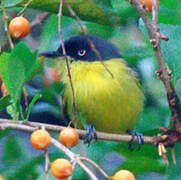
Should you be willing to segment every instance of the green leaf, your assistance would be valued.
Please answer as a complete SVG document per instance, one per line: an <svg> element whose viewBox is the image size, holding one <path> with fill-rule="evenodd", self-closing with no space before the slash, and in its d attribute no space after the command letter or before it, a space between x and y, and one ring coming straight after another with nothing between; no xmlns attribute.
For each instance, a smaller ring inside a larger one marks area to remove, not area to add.
<svg viewBox="0 0 181 180"><path fill-rule="evenodd" d="M34 76L42 72L43 72L44 63L45 59L44 57L39 57L34 65L34 68L33 66L32 71L27 79L27 81L31 80Z"/></svg>
<svg viewBox="0 0 181 180"><path fill-rule="evenodd" d="M115 29L113 27L105 25L103 25L91 22L83 22L83 26L86 27L88 34L91 34L96 35L102 37L106 39L109 39L114 31ZM80 30L79 34L82 34Z"/></svg>
<svg viewBox="0 0 181 180"><path fill-rule="evenodd" d="M113 25L126 24L130 19L133 20L137 20L139 16L135 8L132 7L129 2L123 1L114 1L106 0L102 1L94 0L69 0L68 2L69 4L73 9L81 20L95 22L99 24L108 25ZM49 0L44 1L40 0L35 0L37 1L32 1L28 7L32 8L46 11L54 13L58 13L60 0L53 0L55 1ZM65 4L63 7L63 15L66 16L72 17L72 15L69 11ZM27 0L23 0L22 2L16 5L17 6L23 6L29 1Z"/></svg>
<svg viewBox="0 0 181 180"><path fill-rule="evenodd" d="M32 106L34 105L36 101L42 97L42 95L41 94L37 94L37 96L36 94L30 103L28 107L28 111L26 119L27 121L29 118Z"/></svg>
<svg viewBox="0 0 181 180"><path fill-rule="evenodd" d="M117 25L124 24L127 22L131 21L132 24L133 21L137 21L139 17L139 15L137 11L134 7L131 6L129 2L124 0L125 1L121 0L121 1L116 0L112 0L112 6L113 8L111 12L109 8L109 13L112 15L108 16L112 19L110 20L118 23L116 23Z"/></svg>
<svg viewBox="0 0 181 180"><path fill-rule="evenodd" d="M97 6L92 0L85 0L87 1L81 0L69 0L68 2L70 5L81 19L83 20L94 21L98 22L101 24L111 24L104 11ZM60 0L48 0L44 1L40 0L35 0L37 1L32 1L28 7L38 9L50 12L57 13L59 9ZM66 6L64 4L63 9L63 15L70 16L72 16L69 12ZM26 2L27 4L28 0L24 0L20 3L16 5L19 6L23 6Z"/></svg>
<svg viewBox="0 0 181 180"><path fill-rule="evenodd" d="M54 40L58 40L57 44L58 42L60 45L60 41L59 38L56 37L58 33L58 19L57 15L53 14L49 16L45 21L42 26L43 26L41 35L40 36L40 40L39 51L44 51L49 50L47 51L56 50L54 49L58 47L56 46L55 48L55 43L51 43L53 39ZM61 22L63 27L65 20L64 22L64 17L62 17L62 21ZM70 21L68 20L72 18L67 18L68 23ZM71 21L70 24L72 24ZM50 35L51 33L51 37Z"/></svg>
<svg viewBox="0 0 181 180"><path fill-rule="evenodd" d="M13 98L15 104L19 99L20 101L20 97L24 83L29 79L32 72L35 64L36 62L37 52L32 53L29 48L25 43L21 42L22 43L17 44L11 54L3 53L0 57L0 70L3 82L4 82L7 89L12 98Z"/></svg>
<svg viewBox="0 0 181 180"><path fill-rule="evenodd" d="M94 2L98 5L99 5L104 8L111 8L112 6L112 1L110 0L100 0L102 1L98 0L94 0Z"/></svg>
<svg viewBox="0 0 181 180"><path fill-rule="evenodd" d="M0 98L0 111L4 110L5 108L11 104L10 100L10 96L8 94L7 96Z"/></svg>
<svg viewBox="0 0 181 180"><path fill-rule="evenodd" d="M58 27L57 23L58 23L57 15L52 14L54 15L49 16L43 25L42 32L40 38L40 42L39 51L47 51L56 50L60 44L58 29L57 27ZM93 34L104 38L107 39L112 36L112 32L114 32L114 28L110 26L104 25L99 24L88 21L82 21L82 24L85 28L88 33L89 34ZM61 20L62 25L62 29L63 39L65 40L73 36L82 34L80 27L74 19L64 16L62 16L62 22ZM99 28L99 32L98 30ZM51 37L50 35L51 33Z"/></svg>

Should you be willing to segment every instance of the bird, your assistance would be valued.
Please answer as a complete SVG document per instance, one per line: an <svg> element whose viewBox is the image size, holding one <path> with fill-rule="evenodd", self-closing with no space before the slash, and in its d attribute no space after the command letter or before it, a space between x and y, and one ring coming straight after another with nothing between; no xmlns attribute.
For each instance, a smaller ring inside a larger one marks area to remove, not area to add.
<svg viewBox="0 0 181 180"><path fill-rule="evenodd" d="M86 123L89 125L89 130L94 128L98 131L109 133L117 133L121 134L134 129L138 120L140 117L143 110L144 98L140 83L135 72L129 67L124 59L123 59L119 49L112 43L100 37L93 35L76 35L64 41L64 45L67 56L71 59L69 64L72 82L74 90L76 111L84 115ZM61 76L61 80L65 85L63 97L63 105L68 116L72 120L74 116L72 102L72 92L65 61L58 61L63 55L62 45L55 51L42 52L38 55L50 58L55 58L59 63L58 68ZM83 128L81 121L77 121L77 127Z"/></svg>

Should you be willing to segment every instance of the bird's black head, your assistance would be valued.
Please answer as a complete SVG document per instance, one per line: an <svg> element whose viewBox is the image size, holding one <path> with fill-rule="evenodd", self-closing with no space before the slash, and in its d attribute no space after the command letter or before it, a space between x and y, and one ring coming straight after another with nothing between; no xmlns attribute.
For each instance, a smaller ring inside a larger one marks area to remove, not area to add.
<svg viewBox="0 0 181 180"><path fill-rule="evenodd" d="M112 58L120 58L121 56L117 47L113 44L99 37L90 35L83 35L79 36L75 36L69 39L64 42L65 48L67 55L74 59L74 60L93 61L99 60L100 59L99 55L100 55L102 60L108 60ZM54 57L63 56L62 46L60 46L57 51L53 52L48 52L41 53L39 54L48 57ZM96 49L92 48L91 43L93 43L95 48ZM97 51L98 53L95 52Z"/></svg>

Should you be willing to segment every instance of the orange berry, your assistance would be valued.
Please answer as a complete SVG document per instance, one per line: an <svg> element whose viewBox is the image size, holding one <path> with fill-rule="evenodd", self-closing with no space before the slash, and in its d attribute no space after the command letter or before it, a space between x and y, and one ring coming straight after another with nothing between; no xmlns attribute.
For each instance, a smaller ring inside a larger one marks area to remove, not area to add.
<svg viewBox="0 0 181 180"><path fill-rule="evenodd" d="M33 147L38 150L45 150L49 147L50 143L50 138L51 140L50 134L45 130L37 130L35 131L31 134L31 136L30 141Z"/></svg>
<svg viewBox="0 0 181 180"><path fill-rule="evenodd" d="M11 20L9 26L9 31L12 37L17 38L22 38L28 35L30 31L30 25L29 21L25 18L21 16L17 17L16 17Z"/></svg>
<svg viewBox="0 0 181 180"><path fill-rule="evenodd" d="M4 83L2 83L1 87L1 91L3 95L4 96L8 95L8 91Z"/></svg>
<svg viewBox="0 0 181 180"><path fill-rule="evenodd" d="M58 81L58 83L61 79L60 75L58 73L57 69L53 68L50 70L50 71L52 79L55 81Z"/></svg>
<svg viewBox="0 0 181 180"><path fill-rule="evenodd" d="M135 177L133 173L127 170L119 170L117 173L116 172L112 178L112 180L135 180Z"/></svg>
<svg viewBox="0 0 181 180"><path fill-rule="evenodd" d="M152 12L152 0L140 0L140 3L145 5L147 9L148 12Z"/></svg>
<svg viewBox="0 0 181 180"><path fill-rule="evenodd" d="M59 179L64 179L72 175L73 174L73 170L72 165L68 160L62 158L58 158L60 159L57 159L54 161L53 162L51 165L51 166L50 170L53 176Z"/></svg>
<svg viewBox="0 0 181 180"><path fill-rule="evenodd" d="M78 144L79 139L79 135L75 129L69 126L67 127L60 132L59 137L59 141L65 146L69 148L71 148Z"/></svg>

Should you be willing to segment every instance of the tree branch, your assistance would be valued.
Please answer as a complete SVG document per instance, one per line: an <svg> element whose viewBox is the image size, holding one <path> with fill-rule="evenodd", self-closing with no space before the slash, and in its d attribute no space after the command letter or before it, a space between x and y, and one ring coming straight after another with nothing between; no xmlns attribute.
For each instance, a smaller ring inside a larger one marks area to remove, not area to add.
<svg viewBox="0 0 181 180"><path fill-rule="evenodd" d="M44 129L58 131L59 131L66 127L48 125L39 123L23 123L23 121L19 121L15 122L8 120L4 120L0 119L0 129L4 130L7 129L14 129L21 130L25 131L32 132L38 129L43 127ZM75 154L59 142L53 138L51 138L51 143L56 147L62 151L66 156L70 158L72 162L79 165L87 174L92 180L98 180L98 179L94 174L81 160L81 158L85 160L87 159L88 162L92 161L86 158L87 157L82 157L77 154ZM48 170L48 166L49 162L48 153L49 152L45 151L45 159L46 163L45 164L45 168L46 178L49 179ZM97 164L95 167L93 162L94 169L95 168L99 167L99 169L98 169L102 174L106 174L102 169L100 170L100 168ZM84 134L86 133L85 131ZM108 178L108 175L107 176Z"/></svg>
<svg viewBox="0 0 181 180"><path fill-rule="evenodd" d="M51 143L56 147L59 149L67 156L72 160L70 161L76 161L76 162L89 176L92 180L98 180L98 179L88 167L82 162L81 161L79 157L79 155L74 154L74 153L60 143L56 140L53 138L51 138Z"/></svg>
<svg viewBox="0 0 181 180"><path fill-rule="evenodd" d="M167 37L160 34L159 29L157 25L158 19L158 4L157 0L153 0L152 15L152 23L148 17L146 9L141 4L139 0L130 0L131 5L136 8L140 15L144 23L149 35L150 41L154 50L155 55L159 66L159 70L157 72L158 77L163 83L167 94L167 98L168 102L172 115L172 122L173 120L175 126L176 132L171 131L165 132L171 137L175 137L170 139L170 138L166 139L166 142L162 142L166 147L172 145L173 145L180 140L181 140L181 107L178 96L171 82L171 74L168 70L164 61L161 49L160 43L160 39L168 40L168 38Z"/></svg>
<svg viewBox="0 0 181 180"><path fill-rule="evenodd" d="M75 19L80 27L81 30L84 35L87 35L88 34L86 29L85 28L81 23L81 19L78 17L76 13L72 8L69 3L65 0L64 1L64 2L73 18L75 18ZM94 44L91 39L87 37L88 40L92 49L102 64L106 70L111 76L112 78L114 77L113 74L108 68L105 64L100 54L100 53L96 48Z"/></svg>
<svg viewBox="0 0 181 180"><path fill-rule="evenodd" d="M58 132L62 131L65 127L63 126L58 126L41 123L33 122L29 122L25 123L22 121L13 122L13 121L5 119L0 119L0 129L13 129L20 130L28 132L32 132L43 127L48 130ZM130 141L132 137L131 135L127 135L113 134L109 133L97 132L97 138L100 140L104 140L120 142L128 142ZM149 144L153 144L154 142L154 137L147 136L143 136L144 140L145 143ZM86 131L84 130L77 129L77 131L82 139L83 138L86 136ZM134 142L137 142L137 140L135 137Z"/></svg>
<svg viewBox="0 0 181 180"><path fill-rule="evenodd" d="M33 0L29 0L24 6L22 10L18 13L18 17L19 16L23 15L26 9L31 3L32 1L33 3Z"/></svg>

